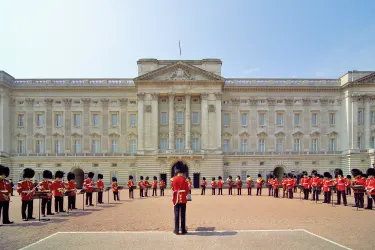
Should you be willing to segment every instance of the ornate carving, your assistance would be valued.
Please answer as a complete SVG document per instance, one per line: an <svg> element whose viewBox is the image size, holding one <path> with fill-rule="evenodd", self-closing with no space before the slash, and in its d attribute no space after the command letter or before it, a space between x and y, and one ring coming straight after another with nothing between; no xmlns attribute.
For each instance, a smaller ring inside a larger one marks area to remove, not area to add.
<svg viewBox="0 0 375 250"><path fill-rule="evenodd" d="M75 138L81 138L82 136L82 135L76 132L71 135L71 136Z"/></svg>
<svg viewBox="0 0 375 250"><path fill-rule="evenodd" d="M138 98L139 101L143 101L145 96L145 93L141 92L143 93L139 93L137 94Z"/></svg>
<svg viewBox="0 0 375 250"><path fill-rule="evenodd" d="M337 98L336 100L339 105L341 105L342 101L342 99L341 98Z"/></svg>
<svg viewBox="0 0 375 250"><path fill-rule="evenodd" d="M151 112L152 110L152 109L151 105L146 105L145 108L145 112Z"/></svg>
<svg viewBox="0 0 375 250"><path fill-rule="evenodd" d="M95 132L94 132L90 134L90 136L95 137L101 137L101 135Z"/></svg>
<svg viewBox="0 0 375 250"><path fill-rule="evenodd" d="M176 94L174 92L170 92L168 93L169 103L174 103L174 101Z"/></svg>
<svg viewBox="0 0 375 250"><path fill-rule="evenodd" d="M201 93L201 99L204 100L208 100L208 98L209 94L207 93Z"/></svg>
<svg viewBox="0 0 375 250"><path fill-rule="evenodd" d="M153 93L152 92L151 97L153 101L158 101L159 97L159 93Z"/></svg>
<svg viewBox="0 0 375 250"><path fill-rule="evenodd" d="M101 102L105 105L107 105L109 103L109 99L103 98L105 99L101 99Z"/></svg>
<svg viewBox="0 0 375 250"><path fill-rule="evenodd" d="M109 134L109 137L112 138L120 138L120 134L116 133L117 132L113 132Z"/></svg>
<svg viewBox="0 0 375 250"><path fill-rule="evenodd" d="M169 134L167 133L159 133L159 137L162 138L168 138L169 136Z"/></svg>
<svg viewBox="0 0 375 250"><path fill-rule="evenodd" d="M275 105L276 101L277 100L273 99L269 98L270 99L267 99L268 104L271 105Z"/></svg>
<svg viewBox="0 0 375 250"><path fill-rule="evenodd" d="M311 104L311 100L309 99L302 99L303 105L310 105Z"/></svg>
<svg viewBox="0 0 375 250"><path fill-rule="evenodd" d="M319 101L321 104L322 105L327 105L329 100L327 99L319 99Z"/></svg>
<svg viewBox="0 0 375 250"><path fill-rule="evenodd" d="M221 100L222 98L222 96L223 94L219 92L220 93L215 93L216 100Z"/></svg>
<svg viewBox="0 0 375 250"><path fill-rule="evenodd" d="M128 103L128 99L126 98L123 98L119 99L119 100L121 104L121 105L126 106Z"/></svg>
<svg viewBox="0 0 375 250"><path fill-rule="evenodd" d="M311 135L309 136L314 137L319 137L320 133L319 131L315 131L309 134Z"/></svg>
<svg viewBox="0 0 375 250"><path fill-rule="evenodd" d="M201 135L201 133L197 132L195 132L191 134L192 138L199 138Z"/></svg>
<svg viewBox="0 0 375 250"><path fill-rule="evenodd" d="M253 99L249 99L250 104L253 105L257 105L258 101L259 100Z"/></svg>
<svg viewBox="0 0 375 250"><path fill-rule="evenodd" d="M293 105L294 101L293 99L284 99L285 105Z"/></svg>
<svg viewBox="0 0 375 250"><path fill-rule="evenodd" d="M51 106L53 103L53 99L45 99L44 102L48 105L46 106Z"/></svg>
<svg viewBox="0 0 375 250"><path fill-rule="evenodd" d="M277 133L276 132L275 137L284 137L285 135L285 133L281 131Z"/></svg>
<svg viewBox="0 0 375 250"><path fill-rule="evenodd" d="M195 78L191 75L187 69L178 68L168 76L167 75L166 80L194 80Z"/></svg>
<svg viewBox="0 0 375 250"><path fill-rule="evenodd" d="M261 132L257 134L258 137L263 138L268 136L267 133L263 132Z"/></svg>
<svg viewBox="0 0 375 250"><path fill-rule="evenodd" d="M215 105L209 105L208 107L208 111L211 112L215 112Z"/></svg>
<svg viewBox="0 0 375 250"><path fill-rule="evenodd" d="M232 104L235 105L239 105L240 103L240 99L234 98L232 99L231 100Z"/></svg>
<svg viewBox="0 0 375 250"><path fill-rule="evenodd" d="M68 106L72 104L72 99L66 98L67 99L63 99L64 104Z"/></svg>
<svg viewBox="0 0 375 250"><path fill-rule="evenodd" d="M46 135L39 133L34 134L34 137L37 138L44 138L45 136Z"/></svg>
<svg viewBox="0 0 375 250"><path fill-rule="evenodd" d="M250 134L249 133L245 131L245 132L240 133L239 136L241 137L245 137L246 138L250 136Z"/></svg>
<svg viewBox="0 0 375 250"><path fill-rule="evenodd" d="M83 98L82 101L85 105L87 105L91 103L91 99L89 98Z"/></svg>
<svg viewBox="0 0 375 250"><path fill-rule="evenodd" d="M35 100L36 99L26 98L25 101L27 104L27 105L32 106L34 104Z"/></svg>
<svg viewBox="0 0 375 250"><path fill-rule="evenodd" d="M300 137L304 134L300 131L298 131L292 134L294 137Z"/></svg>
<svg viewBox="0 0 375 250"><path fill-rule="evenodd" d="M131 139L136 139L137 138L137 134L136 134L132 132L128 134L128 138Z"/></svg>
<svg viewBox="0 0 375 250"><path fill-rule="evenodd" d="M63 137L65 136L57 132L56 132L51 135L55 138L57 138Z"/></svg>
<svg viewBox="0 0 375 250"><path fill-rule="evenodd" d="M333 138L337 136L339 134L335 131L331 131L331 132L327 134L328 137Z"/></svg>
<svg viewBox="0 0 375 250"><path fill-rule="evenodd" d="M228 132L224 132L222 135L224 136L222 137L230 137L233 135Z"/></svg>
<svg viewBox="0 0 375 250"><path fill-rule="evenodd" d="M359 94L354 94L351 96L352 102L359 102L363 100L363 95Z"/></svg>

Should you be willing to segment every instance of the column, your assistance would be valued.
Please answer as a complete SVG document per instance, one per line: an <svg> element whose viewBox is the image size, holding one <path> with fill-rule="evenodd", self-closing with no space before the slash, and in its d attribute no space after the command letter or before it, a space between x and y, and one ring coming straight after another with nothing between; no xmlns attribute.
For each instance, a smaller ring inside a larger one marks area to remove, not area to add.
<svg viewBox="0 0 375 250"><path fill-rule="evenodd" d="M221 106L222 100L222 93L217 93L215 94L216 98L216 137L216 148L221 151L222 151L222 144L221 146L222 140L222 118L221 120L222 112Z"/></svg>
<svg viewBox="0 0 375 250"><path fill-rule="evenodd" d="M209 97L208 93L201 93L201 118L202 116L201 123L201 131L202 143L201 148L203 149L207 149L208 145L208 95Z"/></svg>
<svg viewBox="0 0 375 250"><path fill-rule="evenodd" d="M175 93L170 93L172 92L168 93L169 99L169 141L169 149L171 150L175 149L174 135L175 131L174 130L175 126L175 122L174 105Z"/></svg>
<svg viewBox="0 0 375 250"><path fill-rule="evenodd" d="M151 120L151 125L152 143L152 147L157 151L159 147L158 135L159 133L159 121L158 123L159 111L158 107L159 99L159 95L158 93L155 93L151 94L152 101L151 102L152 115Z"/></svg>
<svg viewBox="0 0 375 250"><path fill-rule="evenodd" d="M358 102L357 104L358 98L359 97L353 96L351 98L352 104L351 102L352 110L352 118L351 116L352 125L351 123L352 129L352 143L351 148L353 149L357 149L358 133Z"/></svg>
<svg viewBox="0 0 375 250"><path fill-rule="evenodd" d="M370 122L371 124L370 117L370 101L368 97L367 96L364 100L364 148L366 149L370 148Z"/></svg>
<svg viewBox="0 0 375 250"><path fill-rule="evenodd" d="M25 101L27 105L26 122L27 129L26 146L25 151L26 153L30 153L34 152L34 139L33 141L34 127L35 122L34 119L34 112L33 107L35 100L33 99L29 99L29 98L25 100Z"/></svg>
<svg viewBox="0 0 375 250"><path fill-rule="evenodd" d="M138 98L138 122L137 126L138 130L138 140L137 145L138 151L143 151L144 149L144 101L145 93L139 93L137 94Z"/></svg>
<svg viewBox="0 0 375 250"><path fill-rule="evenodd" d="M126 152L127 150L127 122L126 124L127 116L127 108L128 100L127 98L123 98L119 100L121 105L120 115L121 123L120 128L121 134L120 138L121 138L119 143L120 149L122 149L123 150L118 152Z"/></svg>
<svg viewBox="0 0 375 250"><path fill-rule="evenodd" d="M191 147L191 93L186 93L185 96L186 103L185 108L185 149L190 149Z"/></svg>
<svg viewBox="0 0 375 250"><path fill-rule="evenodd" d="M72 123L71 116L71 109L72 99L63 99L65 105L65 109L64 116L65 117L64 121L65 133L64 132L65 144L64 142L65 151L69 153L71 152L71 127Z"/></svg>
<svg viewBox="0 0 375 250"><path fill-rule="evenodd" d="M53 146L52 143L53 117L52 109L53 99L45 99L45 103L47 104L46 113L45 118L46 116L45 123L46 128L45 145L46 153L49 153L54 152Z"/></svg>
<svg viewBox="0 0 375 250"><path fill-rule="evenodd" d="M83 104L83 115L82 113L83 119L83 153L87 153L90 152L90 140L89 136L90 128L90 107L91 99L87 98L83 99L82 98Z"/></svg>
<svg viewBox="0 0 375 250"><path fill-rule="evenodd" d="M111 121L110 117L109 116L109 108L108 110L109 99L101 99L102 105L102 124L101 129L102 127L101 146L101 152L105 153L109 151L108 149L109 141L108 132L109 128L109 124Z"/></svg>

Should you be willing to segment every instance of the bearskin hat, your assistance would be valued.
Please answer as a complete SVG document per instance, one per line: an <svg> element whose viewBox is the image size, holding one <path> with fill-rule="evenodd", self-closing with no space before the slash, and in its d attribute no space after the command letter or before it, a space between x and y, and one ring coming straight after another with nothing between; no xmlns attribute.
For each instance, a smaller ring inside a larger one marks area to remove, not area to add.
<svg viewBox="0 0 375 250"><path fill-rule="evenodd" d="M329 178L330 174L329 172L324 172L324 176L325 178Z"/></svg>
<svg viewBox="0 0 375 250"><path fill-rule="evenodd" d="M146 176L145 180L149 180L149 178L150 177Z"/></svg>
<svg viewBox="0 0 375 250"><path fill-rule="evenodd" d="M283 176L286 177L287 177L287 173L283 173Z"/></svg>
<svg viewBox="0 0 375 250"><path fill-rule="evenodd" d="M307 176L308 175L307 171L303 171L302 174L303 176Z"/></svg>
<svg viewBox="0 0 375 250"><path fill-rule="evenodd" d="M140 180L143 180L145 178L142 176L140 176Z"/></svg>
<svg viewBox="0 0 375 250"><path fill-rule="evenodd" d="M204 178L203 176L203 180L206 180L205 176Z"/></svg>
<svg viewBox="0 0 375 250"><path fill-rule="evenodd" d="M351 173L353 176L354 177L359 176L363 173L358 169L353 169L352 168Z"/></svg>
<svg viewBox="0 0 375 250"><path fill-rule="evenodd" d="M368 178L368 175L366 174L361 174L362 177L367 178Z"/></svg>
<svg viewBox="0 0 375 250"><path fill-rule="evenodd" d="M222 177L220 176L217 177L219 178L217 179L222 180Z"/></svg>
<svg viewBox="0 0 375 250"><path fill-rule="evenodd" d="M57 172L56 170L55 177L56 178L63 178L64 174L64 172L58 170Z"/></svg>
<svg viewBox="0 0 375 250"><path fill-rule="evenodd" d="M184 173L186 172L186 168L185 164L181 162L178 162L174 165L175 173Z"/></svg>
<svg viewBox="0 0 375 250"><path fill-rule="evenodd" d="M238 174L237 178L240 179L240 176Z"/></svg>
<svg viewBox="0 0 375 250"><path fill-rule="evenodd" d="M103 179L103 174L98 174L98 179Z"/></svg>
<svg viewBox="0 0 375 250"><path fill-rule="evenodd" d="M288 173L288 177L291 178L293 178L293 174L292 173Z"/></svg>
<svg viewBox="0 0 375 250"><path fill-rule="evenodd" d="M247 178L251 177L249 176L251 175L247 175Z"/></svg>
<svg viewBox="0 0 375 250"><path fill-rule="evenodd" d="M335 169L334 172L336 178L339 174L340 175L342 176L343 175L343 171L340 169Z"/></svg>
<svg viewBox="0 0 375 250"><path fill-rule="evenodd" d="M129 177L129 180L133 180L133 176L131 174Z"/></svg>
<svg viewBox="0 0 375 250"><path fill-rule="evenodd" d="M351 179L353 177L351 175L347 175L346 177L347 179Z"/></svg>
<svg viewBox="0 0 375 250"><path fill-rule="evenodd" d="M23 178L33 178L35 174L35 171L34 170L30 168L27 168L23 170Z"/></svg>
<svg viewBox="0 0 375 250"><path fill-rule="evenodd" d="M269 177L269 178L273 178L273 177L272 173Z"/></svg>
<svg viewBox="0 0 375 250"><path fill-rule="evenodd" d="M157 177L155 176L154 175L153 180L157 180Z"/></svg>
<svg viewBox="0 0 375 250"><path fill-rule="evenodd" d="M262 175L260 174L258 174L258 177L262 177Z"/></svg>
<svg viewBox="0 0 375 250"><path fill-rule="evenodd" d="M232 179L232 176L228 176L229 179Z"/></svg>
<svg viewBox="0 0 375 250"><path fill-rule="evenodd" d="M367 168L366 174L369 176L375 176L375 169L373 168L369 168L368 170Z"/></svg>
<svg viewBox="0 0 375 250"><path fill-rule="evenodd" d="M190 177L185 178L190 181Z"/></svg>
<svg viewBox="0 0 375 250"><path fill-rule="evenodd" d="M94 177L94 173L93 172L89 172L88 175L89 178L93 178Z"/></svg>
<svg viewBox="0 0 375 250"><path fill-rule="evenodd" d="M316 170L312 170L311 175L317 175L317 171Z"/></svg>
<svg viewBox="0 0 375 250"><path fill-rule="evenodd" d="M1 165L0 166L0 175L5 175L7 177L9 176L10 170L8 167Z"/></svg>
<svg viewBox="0 0 375 250"><path fill-rule="evenodd" d="M275 173L274 178L278 178L278 174L276 174Z"/></svg>
<svg viewBox="0 0 375 250"><path fill-rule="evenodd" d="M215 177L212 177L212 181L215 181Z"/></svg>
<svg viewBox="0 0 375 250"><path fill-rule="evenodd" d="M76 179L75 178L75 174L73 172L69 172L67 175L67 177L68 181Z"/></svg>
<svg viewBox="0 0 375 250"><path fill-rule="evenodd" d="M116 177L112 177L112 182L117 182L117 178Z"/></svg>
<svg viewBox="0 0 375 250"><path fill-rule="evenodd" d="M48 179L52 179L52 175L53 176L51 171L47 170L44 170L43 173L43 178Z"/></svg>

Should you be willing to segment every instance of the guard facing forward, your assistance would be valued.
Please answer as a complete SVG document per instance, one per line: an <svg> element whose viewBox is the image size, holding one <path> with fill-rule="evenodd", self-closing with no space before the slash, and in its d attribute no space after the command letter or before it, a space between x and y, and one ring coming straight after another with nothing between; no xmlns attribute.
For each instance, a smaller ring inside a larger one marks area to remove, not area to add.
<svg viewBox="0 0 375 250"><path fill-rule="evenodd" d="M47 215L54 215L51 208L52 206L52 199L51 186L52 182L49 180L52 179L52 172L48 170L44 170L43 173L43 180L39 183L40 191L50 192L45 195L45 197L42 198L41 205L41 212L43 217L47 216L46 215L45 211L47 206Z"/></svg>
<svg viewBox="0 0 375 250"><path fill-rule="evenodd" d="M2 221L4 225L9 224L14 224L12 223L14 222L9 220L9 207L11 192L11 186L10 182L6 179L9 175L10 170L9 169L9 168L2 165L0 165L0 192L1 190L0 197L0 217L1 215L1 210L2 212Z"/></svg>
<svg viewBox="0 0 375 250"><path fill-rule="evenodd" d="M25 168L23 171L23 176L24 180L19 182L18 183L17 192L20 193L22 202L22 210L21 208L22 217L23 221L34 220L36 219L33 217L33 194L34 196L36 190L32 181L31 180L34 176L35 175L35 171L34 170L29 168ZM28 210L26 216L26 209Z"/></svg>

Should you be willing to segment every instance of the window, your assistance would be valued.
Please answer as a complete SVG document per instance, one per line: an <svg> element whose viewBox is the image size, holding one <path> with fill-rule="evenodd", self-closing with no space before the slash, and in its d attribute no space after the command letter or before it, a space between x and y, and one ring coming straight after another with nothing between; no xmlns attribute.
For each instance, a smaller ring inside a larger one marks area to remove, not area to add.
<svg viewBox="0 0 375 250"><path fill-rule="evenodd" d="M192 141L192 149L195 151L199 151L200 149L200 142L199 138L193 138Z"/></svg>
<svg viewBox="0 0 375 250"><path fill-rule="evenodd" d="M240 103L243 104L247 104L248 103L247 100L241 100Z"/></svg>
<svg viewBox="0 0 375 250"><path fill-rule="evenodd" d="M357 138L357 148L360 149L361 149L362 143L362 138L363 137L359 136Z"/></svg>
<svg viewBox="0 0 375 250"><path fill-rule="evenodd" d="M130 152L132 153L136 153L137 151L137 144L135 139L132 139L130 142Z"/></svg>
<svg viewBox="0 0 375 250"><path fill-rule="evenodd" d="M74 114L74 126L77 127L81 126L81 119L79 118L81 118L80 114Z"/></svg>
<svg viewBox="0 0 375 250"><path fill-rule="evenodd" d="M112 105L116 105L117 103L117 101L112 101L111 103Z"/></svg>
<svg viewBox="0 0 375 250"><path fill-rule="evenodd" d="M299 126L300 124L300 113L295 113L294 116L294 124L295 126Z"/></svg>
<svg viewBox="0 0 375 250"><path fill-rule="evenodd" d="M317 152L318 150L318 139L314 138L312 140L312 147L311 147L313 152Z"/></svg>
<svg viewBox="0 0 375 250"><path fill-rule="evenodd" d="M276 116L276 125L279 126L283 126L283 114L281 113L277 113Z"/></svg>
<svg viewBox="0 0 375 250"><path fill-rule="evenodd" d="M329 113L329 125L335 125L335 113Z"/></svg>
<svg viewBox="0 0 375 250"><path fill-rule="evenodd" d="M99 164L95 163L94 162L93 167L97 168L98 166L99 168Z"/></svg>
<svg viewBox="0 0 375 250"><path fill-rule="evenodd" d="M176 141L176 149L180 150L184 149L184 142L183 138L177 138Z"/></svg>
<svg viewBox="0 0 375 250"><path fill-rule="evenodd" d="M74 101L74 104L80 104L80 101Z"/></svg>
<svg viewBox="0 0 375 250"><path fill-rule="evenodd" d="M266 102L264 100L260 100L259 99L258 104L264 104Z"/></svg>
<svg viewBox="0 0 375 250"><path fill-rule="evenodd" d="M167 150L168 148L168 140L164 138L160 140L160 149L163 150Z"/></svg>
<svg viewBox="0 0 375 250"><path fill-rule="evenodd" d="M129 103L133 105L137 104L136 103L136 101L130 101Z"/></svg>
<svg viewBox="0 0 375 250"><path fill-rule="evenodd" d="M44 124L44 115L42 114L37 114L37 122L36 120L37 124L37 127L42 127Z"/></svg>
<svg viewBox="0 0 375 250"><path fill-rule="evenodd" d="M276 142L276 152L282 152L283 150L283 139L277 139Z"/></svg>
<svg viewBox="0 0 375 250"><path fill-rule="evenodd" d="M371 137L370 146L371 148L375 148L375 137L373 136Z"/></svg>
<svg viewBox="0 0 375 250"><path fill-rule="evenodd" d="M112 126L118 126L118 114L116 113L112 113L111 116L111 120Z"/></svg>
<svg viewBox="0 0 375 250"><path fill-rule="evenodd" d="M242 113L241 116L241 126L247 126L247 114L246 113Z"/></svg>
<svg viewBox="0 0 375 250"><path fill-rule="evenodd" d="M294 103L297 104L301 104L301 100L295 100Z"/></svg>
<svg viewBox="0 0 375 250"><path fill-rule="evenodd" d="M55 152L58 153L62 153L62 140L56 140L55 143Z"/></svg>
<svg viewBox="0 0 375 250"><path fill-rule="evenodd" d="M75 153L80 153L81 152L80 141L81 140L75 140L74 143L74 147Z"/></svg>
<svg viewBox="0 0 375 250"><path fill-rule="evenodd" d="M224 152L229 152L230 150L229 140L227 139L225 139L223 143L224 147Z"/></svg>
<svg viewBox="0 0 375 250"><path fill-rule="evenodd" d="M199 113L197 112L193 112L192 115L193 125L199 125Z"/></svg>
<svg viewBox="0 0 375 250"><path fill-rule="evenodd" d="M297 138L295 139L294 140L294 151L296 152L300 152L300 140L301 139Z"/></svg>
<svg viewBox="0 0 375 250"><path fill-rule="evenodd" d="M117 163L112 163L112 167L117 167Z"/></svg>
<svg viewBox="0 0 375 250"><path fill-rule="evenodd" d="M56 114L55 118L56 116L56 127L61 127L63 122L62 119L62 114Z"/></svg>
<svg viewBox="0 0 375 250"><path fill-rule="evenodd" d="M363 112L362 111L358 111L358 124L363 124Z"/></svg>
<svg viewBox="0 0 375 250"><path fill-rule="evenodd" d="M265 124L265 114L263 113L259 113L258 117L259 115L259 126L264 126Z"/></svg>
<svg viewBox="0 0 375 250"><path fill-rule="evenodd" d="M24 168L24 164L19 164L19 166L18 164L19 168Z"/></svg>
<svg viewBox="0 0 375 250"><path fill-rule="evenodd" d="M94 127L98 127L99 125L99 114L93 114L93 125Z"/></svg>
<svg viewBox="0 0 375 250"><path fill-rule="evenodd" d="M19 127L24 127L24 114L18 114L18 122L17 123Z"/></svg>
<svg viewBox="0 0 375 250"><path fill-rule="evenodd" d="M176 115L176 122L178 125L182 125L183 123L183 112L177 112Z"/></svg>
<svg viewBox="0 0 375 250"><path fill-rule="evenodd" d="M330 138L329 141L329 151L335 151L335 138Z"/></svg>
<svg viewBox="0 0 375 250"><path fill-rule="evenodd" d="M43 153L44 151L44 141L42 140L37 140L36 145L36 153Z"/></svg>
<svg viewBox="0 0 375 250"><path fill-rule="evenodd" d="M282 104L284 102L281 100L277 100L276 103L278 104Z"/></svg>
<svg viewBox="0 0 375 250"><path fill-rule="evenodd" d="M117 153L118 151L118 145L117 140L112 140L111 143L111 149L113 153Z"/></svg>
<svg viewBox="0 0 375 250"><path fill-rule="evenodd" d="M312 122L311 122L313 126L319 125L318 124L318 114L316 113L312 113Z"/></svg>
<svg viewBox="0 0 375 250"><path fill-rule="evenodd" d="M314 104L318 104L318 100L313 100L312 103Z"/></svg>
<svg viewBox="0 0 375 250"><path fill-rule="evenodd" d="M264 165L265 162L259 162L260 167L261 166L265 166Z"/></svg>
<svg viewBox="0 0 375 250"><path fill-rule="evenodd" d="M259 152L265 152L265 140L264 139L260 139L258 143L259 143Z"/></svg>
<svg viewBox="0 0 375 250"><path fill-rule="evenodd" d="M229 114L224 114L223 119L224 117L224 126L230 126L230 121Z"/></svg>
<svg viewBox="0 0 375 250"><path fill-rule="evenodd" d="M132 127L136 127L136 115L135 114L131 114L130 117L130 126Z"/></svg>
<svg viewBox="0 0 375 250"><path fill-rule="evenodd" d="M22 140L18 140L17 143L17 152L20 153L25 153L24 141Z"/></svg>
<svg viewBox="0 0 375 250"><path fill-rule="evenodd" d="M167 125L168 121L167 123L167 113L166 112L162 112L161 115L161 125Z"/></svg>
<svg viewBox="0 0 375 250"><path fill-rule="evenodd" d="M370 114L370 120L373 125L375 122L375 116L374 111L371 111Z"/></svg>
<svg viewBox="0 0 375 250"><path fill-rule="evenodd" d="M247 139L242 139L241 142L241 152L247 152Z"/></svg>
<svg viewBox="0 0 375 250"><path fill-rule="evenodd" d="M99 140L95 139L93 140L92 141L92 149L93 153L97 153L101 151L100 150Z"/></svg>

